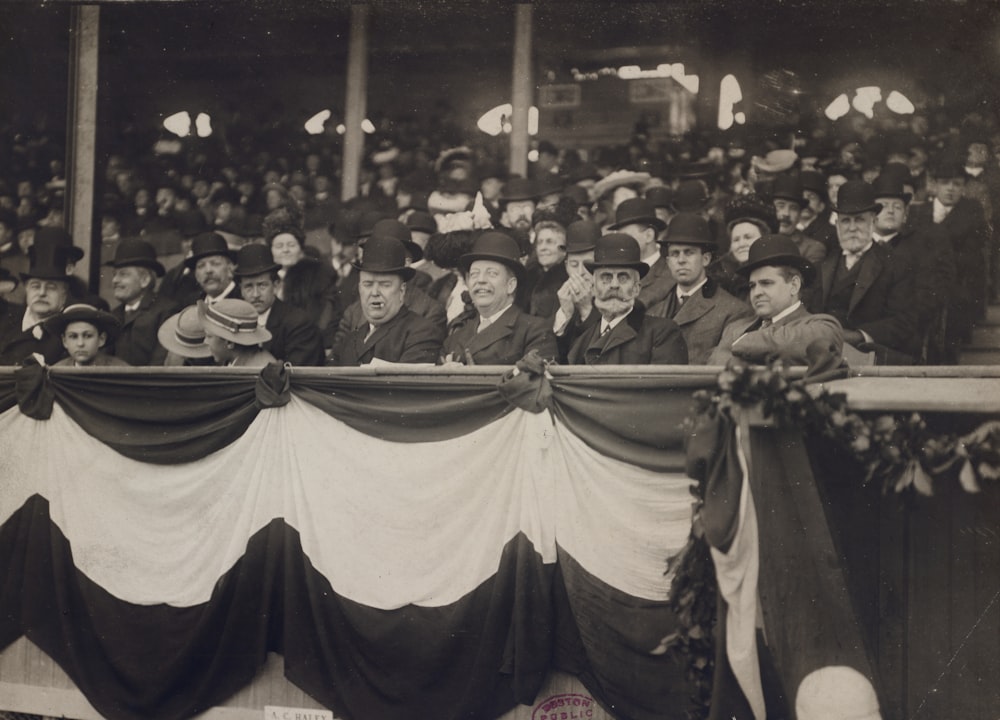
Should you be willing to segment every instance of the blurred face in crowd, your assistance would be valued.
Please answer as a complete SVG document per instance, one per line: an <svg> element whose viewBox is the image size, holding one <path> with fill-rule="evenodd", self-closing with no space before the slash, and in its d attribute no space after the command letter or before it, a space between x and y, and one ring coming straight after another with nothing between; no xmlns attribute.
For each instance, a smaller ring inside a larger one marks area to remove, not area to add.
<svg viewBox="0 0 1000 720"><path fill-rule="evenodd" d="M405 290L405 283L400 275L393 273L376 273L365 271L360 271L359 278L359 292L361 307L366 320L373 325L379 325L389 321L398 314L403 305Z"/></svg>
<svg viewBox="0 0 1000 720"><path fill-rule="evenodd" d="M706 269L711 260L712 256L710 252L706 252L700 246L683 244L668 244L666 250L666 261L672 275L676 280L678 285L683 289L689 288L698 283L706 277Z"/></svg>
<svg viewBox="0 0 1000 720"><path fill-rule="evenodd" d="M224 291L233 279L233 263L228 257L221 255L211 255L199 259L195 267L195 277L198 283L206 294L212 297L216 297Z"/></svg>
<svg viewBox="0 0 1000 720"><path fill-rule="evenodd" d="M61 311L65 304L68 293L68 284L64 281L35 278L29 278L25 284L26 305L37 318L43 319L51 316Z"/></svg>
<svg viewBox="0 0 1000 720"><path fill-rule="evenodd" d="M68 323L62 335L62 342L64 347L69 355L77 365L88 365L92 363L100 350L107 343L107 334L101 331L94 325L88 322L80 321Z"/></svg>
<svg viewBox="0 0 1000 720"><path fill-rule="evenodd" d="M268 211L272 211L280 207L284 204L284 196L276 189L269 189L266 194L265 200Z"/></svg>
<svg viewBox="0 0 1000 720"><path fill-rule="evenodd" d="M952 178L944 178L935 180L936 195L937 199L944 205L948 207L952 206L958 202L963 196L966 181L964 177L956 177Z"/></svg>
<svg viewBox="0 0 1000 720"><path fill-rule="evenodd" d="M594 280L594 305L604 318L609 320L627 313L631 310L641 289L639 272L632 268L601 267L595 269L593 274Z"/></svg>
<svg viewBox="0 0 1000 720"><path fill-rule="evenodd" d="M542 268L547 269L561 263L565 257L565 233L558 227L543 227L536 232L534 246L539 264Z"/></svg>
<svg viewBox="0 0 1000 720"><path fill-rule="evenodd" d="M966 163L969 167L985 167L989 159L989 149L985 143L975 142L969 145Z"/></svg>
<svg viewBox="0 0 1000 720"><path fill-rule="evenodd" d="M137 209L146 209L150 204L150 195L147 189L140 188L140 189L136 191L134 198L134 204Z"/></svg>
<svg viewBox="0 0 1000 720"><path fill-rule="evenodd" d="M845 183L847 182L847 176L836 174L829 177L827 181L827 187L828 195L832 203L836 206L839 188Z"/></svg>
<svg viewBox="0 0 1000 720"><path fill-rule="evenodd" d="M512 302L517 285L517 279L511 269L499 262L488 260L477 260L471 263L466 282L469 289L473 304L481 316L487 317L495 314Z"/></svg>
<svg viewBox="0 0 1000 720"><path fill-rule="evenodd" d="M259 315L264 313L270 309L276 299L279 281L275 274L269 273L263 273L258 275L241 277L239 284L242 297L253 306Z"/></svg>
<svg viewBox="0 0 1000 720"><path fill-rule="evenodd" d="M822 197L816 191L805 189L803 194L805 205L801 208L800 221L806 223L810 222L824 211L826 206Z"/></svg>
<svg viewBox="0 0 1000 720"><path fill-rule="evenodd" d="M486 178L481 181L480 188L484 201L492 203L496 203L503 189L503 181L498 178Z"/></svg>
<svg viewBox="0 0 1000 720"><path fill-rule="evenodd" d="M158 211L162 214L166 213L173 209L176 201L176 192L170 188L162 187L157 189L155 201Z"/></svg>
<svg viewBox="0 0 1000 720"><path fill-rule="evenodd" d="M193 184L191 191L193 196L198 200L203 200L209 196L211 189L209 183L203 179L196 179Z"/></svg>
<svg viewBox="0 0 1000 720"><path fill-rule="evenodd" d="M585 265L586 262L593 262L594 258L594 251L590 250L584 252L568 254L565 260L566 269L569 275L579 277L592 275Z"/></svg>
<svg viewBox="0 0 1000 720"><path fill-rule="evenodd" d="M536 205L533 200L520 200L507 202L504 211L505 225L512 228L527 231L531 229L531 220L535 210Z"/></svg>
<svg viewBox="0 0 1000 720"><path fill-rule="evenodd" d="M848 252L858 252L864 249L872 240L872 233L874 228L875 216L875 211L864 211L866 212L851 214L839 213L837 217L837 228L839 243L842 249Z"/></svg>
<svg viewBox="0 0 1000 720"><path fill-rule="evenodd" d="M112 289L115 299L119 302L125 304L132 303L142 295L145 290L153 284L153 275L148 269L135 266L126 266L115 269L112 276Z"/></svg>
<svg viewBox="0 0 1000 720"><path fill-rule="evenodd" d="M774 206L779 225L779 234L790 234L794 233L801 213L801 204L795 201L779 198L773 201Z"/></svg>
<svg viewBox="0 0 1000 720"><path fill-rule="evenodd" d="M876 217L875 224L875 230L883 234L887 234L899 232L905 224L907 215L907 207L905 202L901 198L891 197L876 198L876 202L882 205L882 209Z"/></svg>
<svg viewBox="0 0 1000 720"><path fill-rule="evenodd" d="M762 235L760 228L755 223L745 222L739 222L734 225L731 231L730 242L730 252L735 259L741 264L747 262L750 248Z"/></svg>
<svg viewBox="0 0 1000 720"><path fill-rule="evenodd" d="M31 227L20 231L17 235L18 246L23 254L27 254L29 249L33 246L35 237L35 228Z"/></svg>
<svg viewBox="0 0 1000 720"><path fill-rule="evenodd" d="M304 251L298 239L293 235L289 233L280 233L273 238L271 242L271 248L274 261L285 268L293 266L301 260L304 256Z"/></svg>
<svg viewBox="0 0 1000 720"><path fill-rule="evenodd" d="M782 268L770 266L764 266L753 270L750 274L749 281L749 298L757 316L761 318L770 319L793 304L798 301L802 281L800 275L788 268Z"/></svg>

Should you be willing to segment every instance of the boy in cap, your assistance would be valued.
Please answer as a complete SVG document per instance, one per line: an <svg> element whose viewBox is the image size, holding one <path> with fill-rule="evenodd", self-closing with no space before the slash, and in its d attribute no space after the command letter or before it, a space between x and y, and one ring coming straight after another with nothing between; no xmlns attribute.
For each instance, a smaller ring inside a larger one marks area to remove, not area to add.
<svg viewBox="0 0 1000 720"><path fill-rule="evenodd" d="M107 353L103 350L109 342L113 342L120 327L117 319L112 315L85 304L76 304L67 307L59 314L45 321L46 328L55 335L60 336L68 357L55 363L56 367L65 366L78 367L93 366L97 367L118 366L128 366L127 362Z"/></svg>

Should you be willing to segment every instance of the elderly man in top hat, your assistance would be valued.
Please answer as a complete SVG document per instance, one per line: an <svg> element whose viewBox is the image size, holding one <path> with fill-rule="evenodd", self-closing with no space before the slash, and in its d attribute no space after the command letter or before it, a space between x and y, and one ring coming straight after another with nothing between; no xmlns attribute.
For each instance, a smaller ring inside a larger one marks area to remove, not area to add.
<svg viewBox="0 0 1000 720"><path fill-rule="evenodd" d="M613 233L603 236L597 241L593 260L585 264L594 277L594 305L599 317L588 323L570 348L567 359L570 364L604 365L611 364L686 364L688 360L687 347L680 330L674 322L666 318L650 316L638 301L641 279L650 269L641 259L640 246L633 237L624 233Z"/></svg>
<svg viewBox="0 0 1000 720"><path fill-rule="evenodd" d="M343 366L355 366L374 363L434 363L438 359L445 332L443 325L433 323L411 310L404 302L407 283L413 279L414 271L407 265L405 248L399 239L376 233L368 240L363 258L356 265L359 275L360 306L365 320L364 324L343 335L334 346L331 364Z"/></svg>
<svg viewBox="0 0 1000 720"><path fill-rule="evenodd" d="M774 180L771 197L779 227L779 233L788 236L794 241L802 256L815 265L821 263L826 256L827 250L823 244L811 238L797 228L805 204L804 189L800 179L797 175L781 175Z"/></svg>
<svg viewBox="0 0 1000 720"><path fill-rule="evenodd" d="M132 366L162 365L166 357L166 350L158 343L157 334L160 325L180 308L169 298L159 298L156 292L156 278L164 275L164 267L158 262L153 246L142 239L125 239L118 243L113 260L105 264L114 268L112 276L112 291L119 304L112 312L120 327L112 343L113 349L112 354Z"/></svg>
<svg viewBox="0 0 1000 720"><path fill-rule="evenodd" d="M717 245L711 234L709 224L702 216L690 213L679 213L672 220L662 244L674 284L666 298L649 309L650 316L671 318L680 328L686 342L690 364L705 364L713 349L718 345L725 328L734 321L752 317L753 312L748 304L732 296L707 275L707 269L717 251Z"/></svg>
<svg viewBox="0 0 1000 720"><path fill-rule="evenodd" d="M638 301L648 308L666 298L673 283L665 258L661 254L657 241L658 235L666 229L666 225L657 215L650 201L643 198L633 198L620 203L615 214L615 223L609 226L609 230L627 234L637 241L640 249L640 259L648 266L648 272L643 273Z"/></svg>
<svg viewBox="0 0 1000 720"><path fill-rule="evenodd" d="M803 290L816 280L816 269L809 261L802 257L793 241L784 235L766 235L751 247L748 262L738 270L749 278L751 301L756 318L752 323L745 319L737 320L726 327L718 346L711 354L708 364L724 365L734 356L749 362L762 363L775 356L781 356L794 365L810 365L809 347L815 345L838 356L843 351L843 333L839 322L830 315L812 314L807 311L801 300Z"/></svg>
<svg viewBox="0 0 1000 720"><path fill-rule="evenodd" d="M882 208L875 200L874 188L863 180L851 180L838 190L838 199L834 209L837 214L837 231L841 253L827 257L820 267L821 285L810 299L813 310L833 315L843 325L845 342L864 351L875 350L879 364L911 364L920 351L921 338L916 331L913 282L903 263L894 262L888 248L874 242L875 219Z"/></svg>
<svg viewBox="0 0 1000 720"><path fill-rule="evenodd" d="M317 327L304 311L285 302L278 298L280 265L274 261L270 247L254 244L245 246L238 252L236 269L233 274L239 284L242 297L254 307L258 314L258 324L270 331L271 338L262 346L278 360L297 366L323 366L326 360L321 336Z"/></svg>
<svg viewBox="0 0 1000 720"><path fill-rule="evenodd" d="M525 274L517 242L508 235L497 231L487 231L474 242L471 252L461 255L459 266L464 275L476 314L457 325L445 341L442 351L444 363L512 365L534 349L545 360L554 360L557 354L556 340L551 328L551 320L526 314L513 304L517 289Z"/></svg>
<svg viewBox="0 0 1000 720"><path fill-rule="evenodd" d="M192 242L190 256L184 260L185 267L193 273L204 294L203 298L209 305L224 299L240 299L241 295L235 281L233 272L235 267L236 253L230 250L224 237L214 232L208 232L195 237Z"/></svg>

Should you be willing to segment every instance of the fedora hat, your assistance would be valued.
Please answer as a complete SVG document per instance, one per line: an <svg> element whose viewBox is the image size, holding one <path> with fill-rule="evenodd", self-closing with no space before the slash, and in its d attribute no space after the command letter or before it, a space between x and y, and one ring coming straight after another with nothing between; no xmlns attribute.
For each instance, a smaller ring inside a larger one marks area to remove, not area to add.
<svg viewBox="0 0 1000 720"><path fill-rule="evenodd" d="M537 184L531 179L520 177L513 177L507 180L499 198L499 202L503 203L507 202L535 200L539 199L543 194Z"/></svg>
<svg viewBox="0 0 1000 720"><path fill-rule="evenodd" d="M193 238L191 248L191 256L185 259L184 263L187 268L193 270L201 258L217 255L225 256L235 263L236 259L236 253L230 249L225 238L220 234L213 232L205 232Z"/></svg>
<svg viewBox="0 0 1000 720"><path fill-rule="evenodd" d="M28 269L20 273L21 279L26 280L33 278L52 280L69 281L71 277L67 272L67 266L72 260L71 248L64 245L45 243L40 244L36 243L28 249L29 265Z"/></svg>
<svg viewBox="0 0 1000 720"><path fill-rule="evenodd" d="M119 321L114 315L100 310L91 305L81 303L65 307L61 312L45 321L43 325L51 333L57 336L62 334L67 326L74 322L86 322L92 324L101 332L106 333L110 342L114 341L120 331L121 325Z"/></svg>
<svg viewBox="0 0 1000 720"><path fill-rule="evenodd" d="M689 179L681 182L674 194L673 203L673 209L679 212L697 212L703 209L711 200L708 188L704 181L699 179Z"/></svg>
<svg viewBox="0 0 1000 720"><path fill-rule="evenodd" d="M569 225L566 230L566 253L569 254L586 252L594 250L597 242L601 235L601 229L598 223L587 220L577 220Z"/></svg>
<svg viewBox="0 0 1000 720"><path fill-rule="evenodd" d="M70 262L78 262L84 257L84 249L74 246L72 238L66 230L59 226L40 226L35 229L34 245L45 245L49 244L61 246L67 249L67 257Z"/></svg>
<svg viewBox="0 0 1000 720"><path fill-rule="evenodd" d="M771 196L773 200L782 199L797 203L800 208L806 204L803 195L804 187L799 176L787 174L777 176L773 183Z"/></svg>
<svg viewBox="0 0 1000 720"><path fill-rule="evenodd" d="M792 267L802 272L804 288L810 286L816 278L816 267L802 256L794 242L789 236L774 234L769 234L762 237L751 245L747 263L735 271L747 277L754 269L765 266L779 267L784 266Z"/></svg>
<svg viewBox="0 0 1000 720"><path fill-rule="evenodd" d="M520 263L521 250L516 240L504 233L496 231L487 231L477 238L473 244L471 251L461 256L458 261L458 266L464 273L468 273L472 263L478 260L487 260L501 263L510 268L520 281L524 274L524 266Z"/></svg>
<svg viewBox="0 0 1000 720"><path fill-rule="evenodd" d="M159 278L165 274L165 267L157 261L156 252L151 244L139 238L125 238L120 241L115 250L114 258L103 265L117 268L133 266L146 268L156 273Z"/></svg>
<svg viewBox="0 0 1000 720"><path fill-rule="evenodd" d="M270 331L258 324L258 313L250 303L242 299L225 298L210 305L200 299L197 304L198 318L206 336L216 336L242 346L255 346L268 341L272 336Z"/></svg>
<svg viewBox="0 0 1000 720"><path fill-rule="evenodd" d="M877 201L872 185L862 180L849 180L840 187L837 194L837 203L833 208L837 213L849 215L862 213L868 211L879 213L882 207Z"/></svg>
<svg viewBox="0 0 1000 720"><path fill-rule="evenodd" d="M416 243L412 241L411 229L403 223L393 219L382 219L373 227L372 236L385 236L394 238L403 244L406 250L410 255L411 262L417 262L423 258L424 254L423 249ZM367 242L365 246L367 252Z"/></svg>
<svg viewBox="0 0 1000 720"><path fill-rule="evenodd" d="M18 279L14 276L5 268L0 267L0 294L10 293L18 284Z"/></svg>
<svg viewBox="0 0 1000 720"><path fill-rule="evenodd" d="M183 357L190 358L207 358L211 356L211 351L205 343L205 333L198 315L198 309L196 305L192 305L185 308L162 323L157 332L158 341L167 350Z"/></svg>
<svg viewBox="0 0 1000 720"><path fill-rule="evenodd" d="M666 224L656 216L655 209L651 202L644 198L631 198L622 202L618 207L615 214L615 223L608 227L612 230L617 230L630 224L639 224L654 227L658 233L666 228Z"/></svg>
<svg viewBox="0 0 1000 720"><path fill-rule="evenodd" d="M233 274L237 277L251 277L268 273L278 272L281 266L274 261L272 252L269 246L258 244L249 244L240 249L237 254L236 267Z"/></svg>
<svg viewBox="0 0 1000 720"><path fill-rule="evenodd" d="M713 237L707 220L699 214L682 212L673 217L667 228L666 236L660 243L664 245L679 244L698 246L714 252L717 248L717 243Z"/></svg>
<svg viewBox="0 0 1000 720"><path fill-rule="evenodd" d="M594 260L583 263L592 274L596 268L609 267L631 268L638 271L640 278L644 277L649 271L649 265L641 261L639 244L633 237L625 233L610 233L599 238L596 244Z"/></svg>
<svg viewBox="0 0 1000 720"><path fill-rule="evenodd" d="M897 173L883 171L872 183L873 194L875 198L897 198L902 200L905 204L909 204L912 199L912 194L904 191L904 187L902 177Z"/></svg>
<svg viewBox="0 0 1000 720"><path fill-rule="evenodd" d="M356 261L351 264L355 269L372 273L395 274L401 276L404 281L410 280L415 274L415 269L406 266L406 258L407 250L402 242L393 235L376 233L364 244L364 251L361 261Z"/></svg>

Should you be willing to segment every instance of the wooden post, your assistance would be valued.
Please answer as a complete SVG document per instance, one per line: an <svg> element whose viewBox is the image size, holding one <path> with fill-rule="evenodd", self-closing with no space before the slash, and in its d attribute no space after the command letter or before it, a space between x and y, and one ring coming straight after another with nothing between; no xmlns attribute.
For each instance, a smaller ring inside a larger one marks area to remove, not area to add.
<svg viewBox="0 0 1000 720"><path fill-rule="evenodd" d="M515 28L512 82L512 130L510 138L510 150L509 169L512 173L527 177L529 143L528 122L529 109L533 103L532 52L532 26L533 8L531 4L520 3L515 6Z"/></svg>
<svg viewBox="0 0 1000 720"><path fill-rule="evenodd" d="M351 23L347 67L345 110L345 124L346 130L344 135L341 197L344 202L357 196L364 148L364 133L361 126L366 114L368 63L368 41L369 7L365 4L352 4L351 9Z"/></svg>
<svg viewBox="0 0 1000 720"><path fill-rule="evenodd" d="M100 253L94 251L95 243L94 214L98 69L99 5L75 5L70 8L70 42L66 180L66 226L73 239L75 245L83 249L90 265L87 274L92 291L99 273Z"/></svg>

